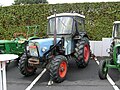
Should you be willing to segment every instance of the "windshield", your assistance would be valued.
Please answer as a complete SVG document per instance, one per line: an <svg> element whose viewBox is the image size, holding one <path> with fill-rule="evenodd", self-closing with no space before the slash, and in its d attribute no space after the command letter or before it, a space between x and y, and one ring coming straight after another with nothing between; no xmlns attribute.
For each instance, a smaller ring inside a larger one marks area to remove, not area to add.
<svg viewBox="0 0 120 90"><path fill-rule="evenodd" d="M120 24L116 24L115 26L114 24L114 31L115 29L114 33L114 37L120 37Z"/></svg>
<svg viewBox="0 0 120 90"><path fill-rule="evenodd" d="M73 18L71 17L56 17L56 33L59 34L70 34L72 31ZM55 26L55 18L51 18L49 21L49 25L48 32L50 34L54 34Z"/></svg>

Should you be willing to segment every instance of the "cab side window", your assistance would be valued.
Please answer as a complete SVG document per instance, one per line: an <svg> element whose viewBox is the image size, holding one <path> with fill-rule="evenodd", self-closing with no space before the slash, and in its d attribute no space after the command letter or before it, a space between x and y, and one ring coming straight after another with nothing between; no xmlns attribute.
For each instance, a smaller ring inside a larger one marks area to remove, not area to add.
<svg viewBox="0 0 120 90"><path fill-rule="evenodd" d="M77 17L76 19L77 23L77 28L78 32L81 32L85 30L85 22L84 18Z"/></svg>
<svg viewBox="0 0 120 90"><path fill-rule="evenodd" d="M118 34L117 32L118 35L116 36L120 37L120 25L118 24L117 30L118 28Z"/></svg>

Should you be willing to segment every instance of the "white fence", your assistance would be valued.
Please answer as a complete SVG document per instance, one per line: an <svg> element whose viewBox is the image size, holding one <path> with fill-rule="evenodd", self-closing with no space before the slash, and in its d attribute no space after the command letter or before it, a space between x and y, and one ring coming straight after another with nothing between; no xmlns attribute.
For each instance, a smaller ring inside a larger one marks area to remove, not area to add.
<svg viewBox="0 0 120 90"><path fill-rule="evenodd" d="M112 38L103 38L102 41L90 41L90 45L92 53L96 56L109 56L109 55L106 51L109 47L110 49L111 39Z"/></svg>

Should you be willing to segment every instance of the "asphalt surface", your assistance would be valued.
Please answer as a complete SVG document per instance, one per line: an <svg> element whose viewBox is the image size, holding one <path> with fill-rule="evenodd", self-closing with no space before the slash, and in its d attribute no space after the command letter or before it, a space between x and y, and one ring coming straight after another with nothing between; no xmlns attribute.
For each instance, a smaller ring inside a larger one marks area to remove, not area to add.
<svg viewBox="0 0 120 90"><path fill-rule="evenodd" d="M50 78L49 77L49 73L47 72L41 77L39 81L35 84L31 90L89 90L114 90L110 83L109 83L107 79L105 80L100 80L98 74L98 66L96 62L92 59L91 59L88 66L86 68L82 69L77 68L77 66L74 60L70 60L69 63L68 71L67 76L65 81L61 83L55 83L51 86L47 86L47 84ZM16 64L12 62L8 67L7 72L7 86L8 90L25 90L30 83L39 75L42 70L38 68L38 69L35 75L28 77L24 77L19 71ZM110 71L109 69L109 74L118 87L120 88L120 72L118 70L112 69ZM106 58L98 58L98 60L104 59Z"/></svg>

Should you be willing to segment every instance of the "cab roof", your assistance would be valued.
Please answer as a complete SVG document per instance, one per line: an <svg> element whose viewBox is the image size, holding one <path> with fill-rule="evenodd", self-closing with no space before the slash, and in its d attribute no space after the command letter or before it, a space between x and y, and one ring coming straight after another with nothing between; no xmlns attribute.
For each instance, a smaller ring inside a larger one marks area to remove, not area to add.
<svg viewBox="0 0 120 90"><path fill-rule="evenodd" d="M77 13L58 13L60 14L56 14L56 15L56 17L63 16L76 16L80 17L85 18L85 16ZM47 19L49 19L55 17L55 16L55 15L50 15L52 16L47 17Z"/></svg>
<svg viewBox="0 0 120 90"><path fill-rule="evenodd" d="M114 24L120 24L120 21L114 21Z"/></svg>

